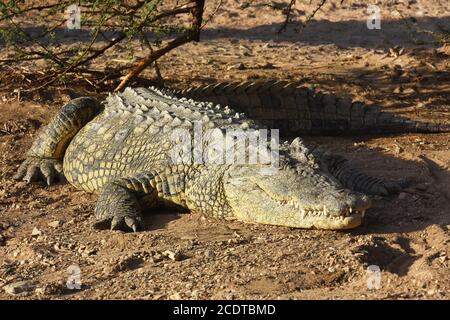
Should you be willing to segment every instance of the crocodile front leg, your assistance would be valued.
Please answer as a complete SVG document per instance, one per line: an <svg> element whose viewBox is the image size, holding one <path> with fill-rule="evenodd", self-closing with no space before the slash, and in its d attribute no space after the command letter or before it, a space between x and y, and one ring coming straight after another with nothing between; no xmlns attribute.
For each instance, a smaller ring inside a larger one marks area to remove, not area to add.
<svg viewBox="0 0 450 320"><path fill-rule="evenodd" d="M98 200L95 210L95 216L97 220L95 227L102 228L109 224L111 230L123 230L130 229L135 232L143 227L142 210L137 198L133 192L124 187L114 183L112 183L105 186L102 191Z"/></svg>
<svg viewBox="0 0 450 320"><path fill-rule="evenodd" d="M83 97L72 100L62 107L54 118L39 135L27 153L27 159L22 163L14 177L17 180L23 180L29 183L35 181L44 181L48 185L52 184L56 177L63 178L62 167L62 161L66 149L72 139L80 129L97 115L100 110L100 106L94 98Z"/></svg>

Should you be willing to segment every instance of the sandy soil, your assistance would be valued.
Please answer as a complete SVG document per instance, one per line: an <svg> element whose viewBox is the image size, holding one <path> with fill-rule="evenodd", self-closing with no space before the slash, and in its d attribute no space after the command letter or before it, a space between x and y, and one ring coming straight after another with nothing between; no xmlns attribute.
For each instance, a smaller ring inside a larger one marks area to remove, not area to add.
<svg viewBox="0 0 450 320"><path fill-rule="evenodd" d="M18 101L12 89L0 93L0 288L0 299L25 299L36 298L69 299L141 298L148 299L244 299L343 299L449 299L450 219L450 134L414 134L350 137L307 137L308 142L323 145L352 159L361 170L377 176L409 179L412 185L398 195L376 198L363 226L348 232L332 232L296 229L220 221L193 214L179 214L172 212L147 212L146 230L135 234L93 230L95 196L78 191L69 185L31 186L12 180L14 173L39 130L65 101L85 90L77 87L40 92L30 100ZM414 119L445 121L450 120L450 47L431 44L432 37L422 34L414 38L395 13L415 18L424 29L450 28L450 3L446 1L382 1L382 30L369 30L365 28L366 8L362 1L330 1L300 34L291 26L285 34L275 34L284 18L269 8L253 6L241 11L238 1L226 0L225 5L203 33L202 42L189 44L166 56L160 62L161 72L168 85L181 86L218 80L273 78L297 80L336 92L349 92L367 103L375 103ZM81 290L67 290L68 268L73 265L80 266ZM366 283L374 275L366 271L370 264L381 268L381 288L370 290ZM11 294L8 285L27 280L22 293ZM109 59L124 59L127 51L123 48L110 53ZM296 5L309 14L316 5ZM297 10L295 16L304 20L305 13ZM146 75L152 77L151 69Z"/></svg>

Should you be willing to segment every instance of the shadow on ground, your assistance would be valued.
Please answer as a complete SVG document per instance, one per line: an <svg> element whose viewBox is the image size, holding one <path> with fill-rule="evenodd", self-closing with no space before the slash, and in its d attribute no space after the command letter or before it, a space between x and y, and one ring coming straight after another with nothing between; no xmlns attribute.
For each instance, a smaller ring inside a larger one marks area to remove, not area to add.
<svg viewBox="0 0 450 320"><path fill-rule="evenodd" d="M268 41L282 41L296 43L302 43L306 45L320 45L333 44L341 48L361 47L366 48L388 48L396 45L413 46L417 44L433 43L437 40L428 33L418 33L410 28L401 20L387 20L382 20L381 29L368 30L366 21L349 20L345 21L313 20L300 32L295 31L291 26L286 32L277 33L282 24L278 23L267 25L261 25L246 29L238 29L227 27L208 28L203 31L201 38L203 42L223 38ZM77 30L69 30L65 28L55 28L55 37L42 39L42 45L90 42L92 38L91 30L84 28ZM407 18L409 23L413 23L424 30L435 32L450 31L450 16L445 17ZM34 37L45 31L43 26L22 28L26 33ZM98 41L109 41L118 34L113 31L105 31ZM0 47L5 46L4 40L0 40ZM154 38L153 34L148 34L150 39Z"/></svg>

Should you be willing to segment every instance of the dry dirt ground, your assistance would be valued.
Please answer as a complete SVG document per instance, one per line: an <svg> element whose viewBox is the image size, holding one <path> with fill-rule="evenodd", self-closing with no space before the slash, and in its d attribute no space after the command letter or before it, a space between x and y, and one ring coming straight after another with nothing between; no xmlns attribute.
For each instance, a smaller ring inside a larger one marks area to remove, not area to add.
<svg viewBox="0 0 450 320"><path fill-rule="evenodd" d="M317 231L220 221L193 214L177 214L173 212L147 213L145 231L137 233L99 231L92 228L95 196L78 191L69 185L37 186L14 181L12 177L39 130L77 88L70 88L24 101L17 101L17 94L11 91L0 92L0 286L0 299L180 299L344 299L449 299L450 219L450 134L407 134L382 136L308 137L309 142L323 145L352 159L356 165L367 173L388 178L408 178L412 184L398 195L376 198L362 227L346 232ZM426 30L450 29L450 1L379 1L382 11L381 30L368 30L365 23L366 7L363 1L331 1L320 10L313 21L299 34L292 26L280 36L275 32L284 18L269 8L254 6L241 10L238 1L227 0L204 32L201 42L189 44L164 57L160 63L162 75L170 85L182 86L216 80L275 78L301 81L337 92L349 92L367 103L375 103L411 118L433 121L450 121L450 46L432 44L433 38L426 34L412 35L396 13L413 18ZM67 290L68 268L74 264L80 268L81 290ZM370 264L381 268L380 289L368 290L367 282L375 275L366 271ZM12 294L10 284L27 281L22 293ZM317 4L307 5L299 1L297 7L309 14ZM120 50L114 50L111 59L121 59L127 55ZM304 20L305 12L295 10L295 16Z"/></svg>

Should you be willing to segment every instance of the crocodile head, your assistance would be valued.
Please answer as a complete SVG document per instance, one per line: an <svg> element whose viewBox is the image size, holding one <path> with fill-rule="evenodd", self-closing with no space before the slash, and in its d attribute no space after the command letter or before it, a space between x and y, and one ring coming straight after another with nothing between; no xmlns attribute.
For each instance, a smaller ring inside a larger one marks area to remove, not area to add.
<svg viewBox="0 0 450 320"><path fill-rule="evenodd" d="M263 166L247 165L233 166L228 170L224 180L224 189L226 198L236 218L243 221L276 225L299 228L310 228L340 230L353 228L358 226L362 223L365 210L370 207L370 200L367 196L345 189L327 172L317 167L313 168L303 163L286 163L281 167L275 170Z"/></svg>

